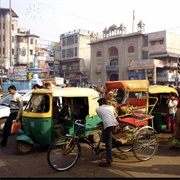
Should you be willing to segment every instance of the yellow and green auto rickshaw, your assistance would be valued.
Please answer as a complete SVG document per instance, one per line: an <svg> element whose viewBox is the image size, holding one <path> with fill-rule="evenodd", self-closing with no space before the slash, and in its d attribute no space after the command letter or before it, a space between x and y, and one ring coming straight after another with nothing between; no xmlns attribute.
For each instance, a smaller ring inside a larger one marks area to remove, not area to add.
<svg viewBox="0 0 180 180"><path fill-rule="evenodd" d="M86 137L91 138L94 142L98 142L100 138L101 131L99 126L102 126L102 121L97 115L95 109L100 105L96 102L99 98L98 92L92 89L88 88L78 88L72 87L64 88L54 87L50 89L37 89L32 92L32 96L23 112L22 117L22 129L19 129L17 138L16 139L17 141L16 148L19 154L26 154L30 153L32 149L34 144L46 145L50 145L54 139L64 134L73 134L75 129L74 120L79 119L84 120L86 124L86 129L82 127L82 133L85 133Z"/></svg>
<svg viewBox="0 0 180 180"><path fill-rule="evenodd" d="M152 114L154 117L154 128L155 128L157 132L165 131L168 130L167 127L167 110L168 110L166 102L169 97L169 94L172 92L174 92L178 97L179 95L176 89L175 88L163 85L150 85L149 88L149 92L150 96L152 96L158 98L158 102L152 112Z"/></svg>

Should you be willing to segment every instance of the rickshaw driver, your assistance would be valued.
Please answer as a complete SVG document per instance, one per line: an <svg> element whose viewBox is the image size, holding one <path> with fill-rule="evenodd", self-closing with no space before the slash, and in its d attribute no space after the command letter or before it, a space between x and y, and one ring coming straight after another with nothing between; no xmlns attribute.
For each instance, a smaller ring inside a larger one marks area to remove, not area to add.
<svg viewBox="0 0 180 180"><path fill-rule="evenodd" d="M114 107L110 105L107 105L106 99L105 98L101 98L98 100L99 106L100 107L96 108L97 115L102 119L103 124L102 141L103 142L105 143L106 149L106 162L101 162L103 163L97 164L101 167L107 167L111 166L112 161L112 132L117 125L119 124L117 120L117 116L118 117Z"/></svg>

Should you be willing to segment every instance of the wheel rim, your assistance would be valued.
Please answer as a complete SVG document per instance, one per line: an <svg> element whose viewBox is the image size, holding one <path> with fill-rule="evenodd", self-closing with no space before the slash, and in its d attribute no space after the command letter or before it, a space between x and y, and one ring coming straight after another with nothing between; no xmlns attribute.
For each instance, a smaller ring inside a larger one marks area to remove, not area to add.
<svg viewBox="0 0 180 180"><path fill-rule="evenodd" d="M68 146L68 138L64 139L62 138L60 138L56 140L55 141L50 147L48 151L47 159L50 166L52 168L57 171L63 171L71 168L77 161L79 157L80 153L80 148L78 143L72 141Z"/></svg>
<svg viewBox="0 0 180 180"><path fill-rule="evenodd" d="M142 161L144 161L148 160L153 157L153 156L156 152L158 147L158 141L156 136L154 132L151 130L144 129L143 131L140 131L133 143L133 153L136 158Z"/></svg>

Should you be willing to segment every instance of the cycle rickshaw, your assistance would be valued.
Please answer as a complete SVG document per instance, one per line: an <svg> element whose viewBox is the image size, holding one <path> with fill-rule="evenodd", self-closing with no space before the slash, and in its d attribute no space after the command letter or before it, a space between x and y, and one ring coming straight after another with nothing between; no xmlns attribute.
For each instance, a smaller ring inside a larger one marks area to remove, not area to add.
<svg viewBox="0 0 180 180"><path fill-rule="evenodd" d="M149 81L145 80L137 80L133 81L111 81L106 83L106 95L109 90L123 88L124 92L124 99L123 103L116 105L117 108L123 107L124 113L119 113L119 125L115 129L113 133L113 148L116 148L121 151L125 152L132 151L134 155L138 160L143 161L148 160L153 157L156 152L158 148L158 140L156 134L156 132L153 127L153 121L152 110L157 102L157 97L151 97L155 99L155 104L150 105L148 100L149 98ZM51 145L48 151L47 155L47 159L49 166L53 169L57 171L62 171L70 169L77 161L80 156L81 152L81 148L79 140L83 139L92 149L93 154L98 155L103 151L100 146L100 141L96 144L89 141L83 134L79 133L79 129L88 125L84 124L81 120L75 120L76 130L74 135L67 134L63 137L57 138ZM86 131L90 130L87 127Z"/></svg>

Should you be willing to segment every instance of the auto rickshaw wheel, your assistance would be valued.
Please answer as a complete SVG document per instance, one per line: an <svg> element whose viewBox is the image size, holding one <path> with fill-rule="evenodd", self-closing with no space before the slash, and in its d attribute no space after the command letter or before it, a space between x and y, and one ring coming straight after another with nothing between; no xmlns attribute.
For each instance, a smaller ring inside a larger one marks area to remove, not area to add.
<svg viewBox="0 0 180 180"><path fill-rule="evenodd" d="M96 130L92 136L92 140L93 138L94 143L98 143L99 142L101 138L102 130L97 130L97 132Z"/></svg>
<svg viewBox="0 0 180 180"><path fill-rule="evenodd" d="M17 150L19 154L23 155L28 154L32 151L33 147L33 144L27 143L29 142L22 141L18 141L16 145L16 150Z"/></svg>

